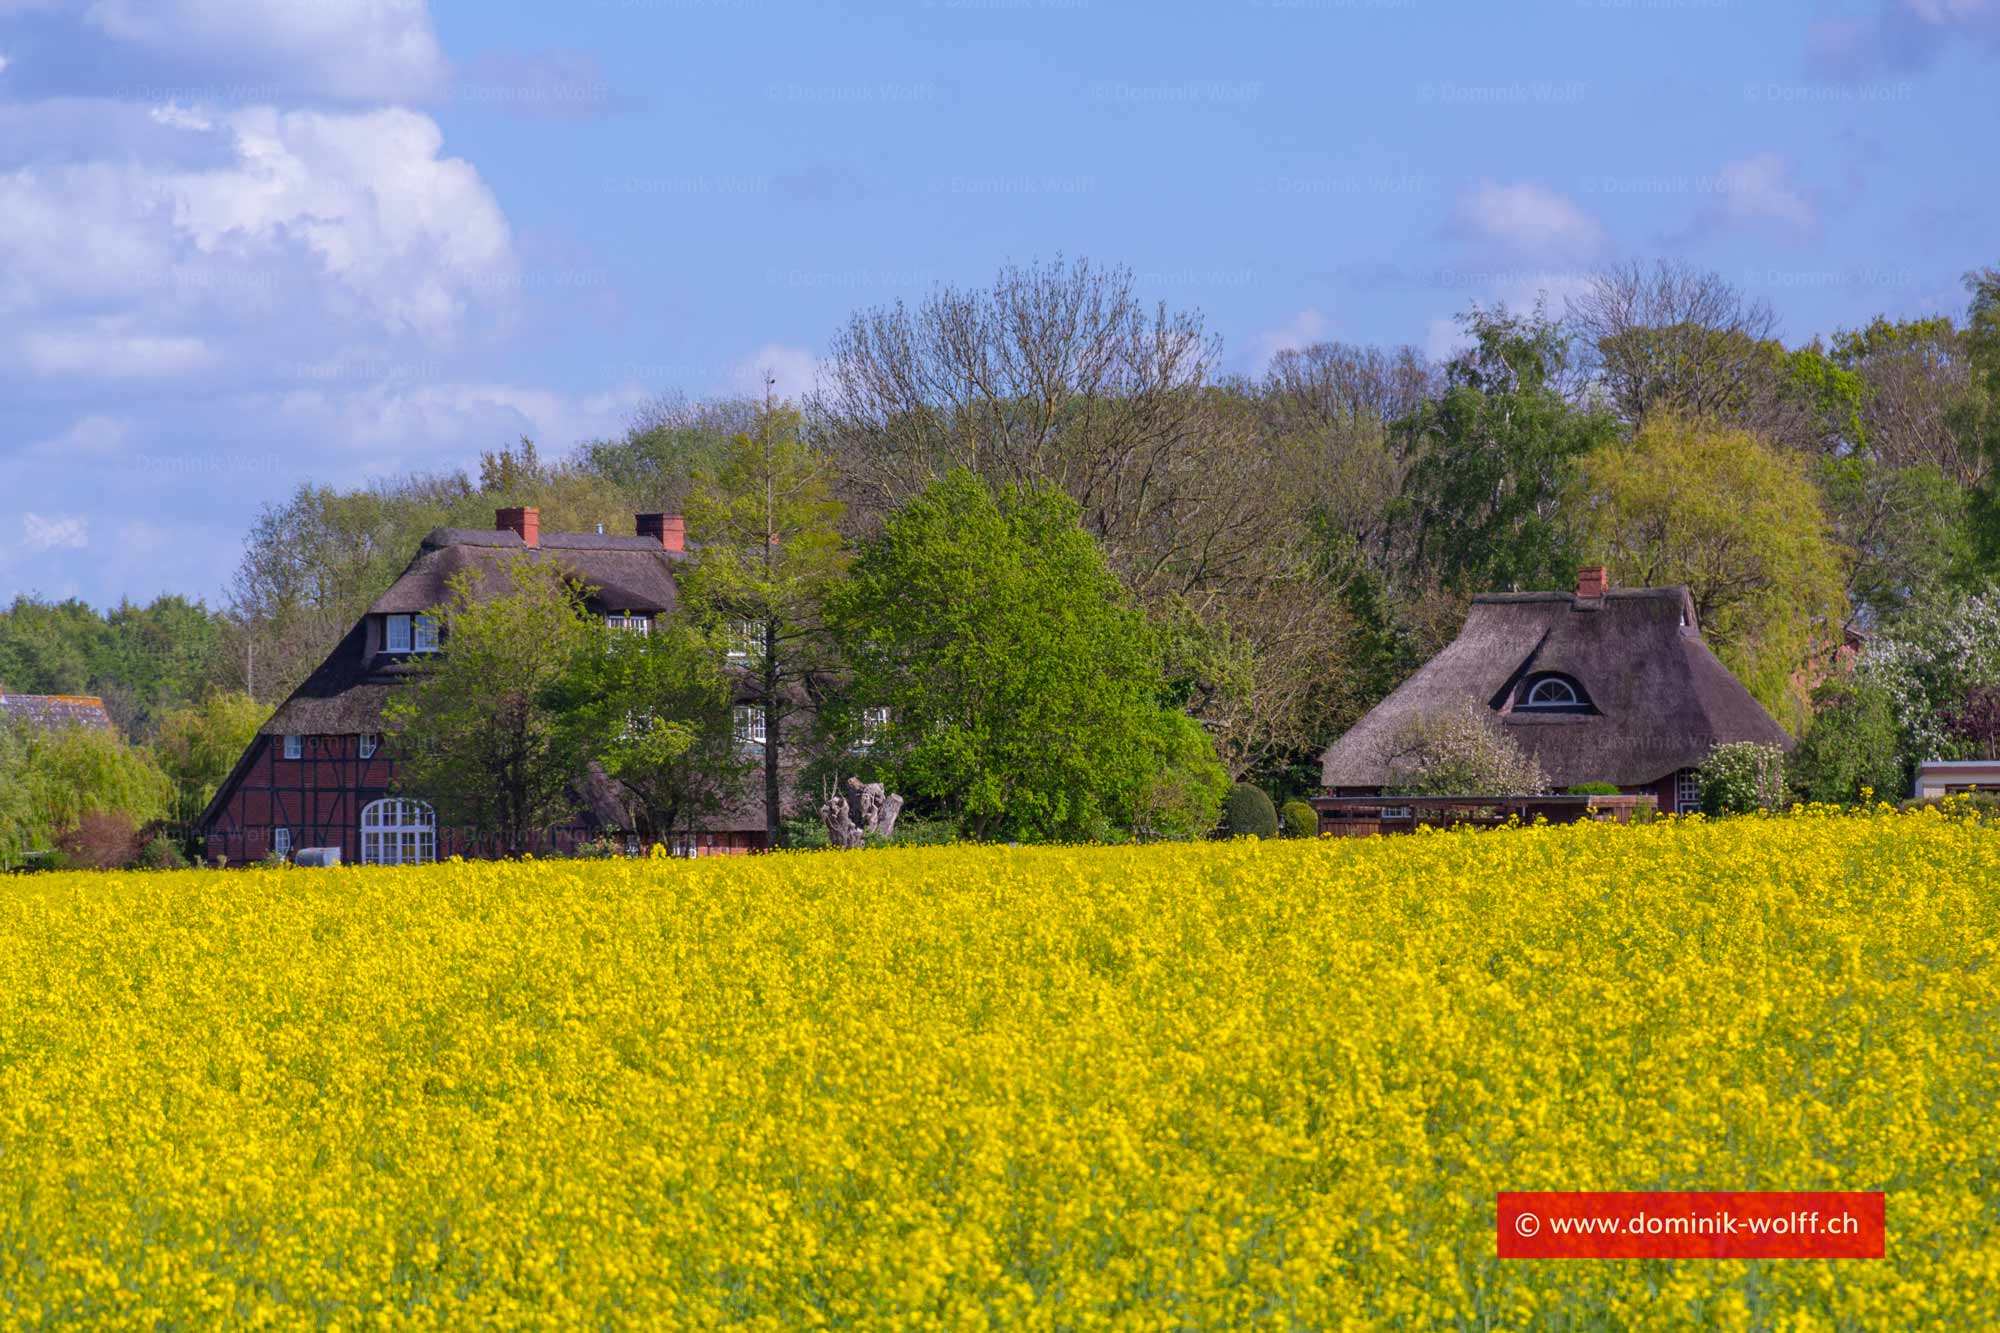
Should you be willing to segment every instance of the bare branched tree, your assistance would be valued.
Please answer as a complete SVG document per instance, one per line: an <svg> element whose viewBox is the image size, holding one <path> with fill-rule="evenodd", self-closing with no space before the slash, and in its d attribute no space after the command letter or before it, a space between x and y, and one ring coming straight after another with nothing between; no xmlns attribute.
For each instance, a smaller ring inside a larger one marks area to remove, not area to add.
<svg viewBox="0 0 2000 1333"><path fill-rule="evenodd" d="M1253 422L1218 411L1208 387L1221 351L1196 314L1145 307L1134 294L1130 271L1059 262L1003 269L990 290L937 289L914 309L901 305L858 312L832 345L827 374L810 404L815 435L836 453L851 503L865 513L882 514L953 467L965 467L995 484L1053 484L1078 500L1087 526L1138 592L1197 585L1223 571L1258 543L1242 492L1245 455L1254 453Z"/></svg>
<svg viewBox="0 0 2000 1333"><path fill-rule="evenodd" d="M1786 444L1798 433L1800 406L1783 392L1781 370L1784 351L1777 339L1778 318L1768 303L1749 299L1719 275L1675 260L1661 260L1649 269L1634 261L1597 274L1584 294L1569 301L1566 321L1581 339L1612 409L1635 427L1662 409L1686 420L1700 419L1743 426Z"/></svg>

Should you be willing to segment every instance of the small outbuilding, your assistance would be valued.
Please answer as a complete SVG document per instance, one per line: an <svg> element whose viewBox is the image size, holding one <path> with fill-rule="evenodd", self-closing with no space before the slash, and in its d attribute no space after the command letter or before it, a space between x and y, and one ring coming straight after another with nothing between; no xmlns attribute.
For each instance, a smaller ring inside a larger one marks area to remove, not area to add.
<svg viewBox="0 0 2000 1333"><path fill-rule="evenodd" d="M1329 797L1382 795L1389 782L1387 746L1408 720L1468 698L1489 709L1504 732L1541 765L1555 791L1583 783L1612 783L1624 794L1654 796L1663 812L1685 812L1700 806L1694 772L1719 744L1747 741L1791 748L1791 738L1703 642L1691 594L1684 586L1612 589L1602 566L1581 570L1575 592L1498 593L1475 596L1460 635L1325 751L1322 762L1322 786Z"/></svg>
<svg viewBox="0 0 2000 1333"><path fill-rule="evenodd" d="M2000 760L1943 761L1932 760L1919 763L1916 771L1912 795L1918 799L1936 799L1952 795L1979 793L2000 793Z"/></svg>

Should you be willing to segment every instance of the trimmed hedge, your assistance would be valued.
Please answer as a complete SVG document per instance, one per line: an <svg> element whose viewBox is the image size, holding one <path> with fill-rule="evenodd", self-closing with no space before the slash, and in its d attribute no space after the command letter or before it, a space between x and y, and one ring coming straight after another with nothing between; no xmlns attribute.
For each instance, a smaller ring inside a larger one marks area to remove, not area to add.
<svg viewBox="0 0 2000 1333"><path fill-rule="evenodd" d="M1269 796L1259 787L1246 783L1238 783L1231 789L1225 805L1225 827L1231 836L1253 835L1264 838L1275 837L1279 831L1279 822L1276 810Z"/></svg>

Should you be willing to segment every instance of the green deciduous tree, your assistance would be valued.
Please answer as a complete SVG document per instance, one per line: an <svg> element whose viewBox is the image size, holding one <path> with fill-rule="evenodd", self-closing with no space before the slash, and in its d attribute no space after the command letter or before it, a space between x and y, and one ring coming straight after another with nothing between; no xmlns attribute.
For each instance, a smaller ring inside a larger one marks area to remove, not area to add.
<svg viewBox="0 0 2000 1333"><path fill-rule="evenodd" d="M834 471L829 459L799 439L799 415L788 407L766 403L751 432L735 437L714 472L699 477L688 503L688 530L697 558L681 579L684 597L714 636L747 635L742 670L754 685L753 706L764 712L763 785L768 835L773 846L783 845L782 773L821 681L837 660L823 612L827 598L840 581L849 561L839 530L843 509L833 492Z"/></svg>
<svg viewBox="0 0 2000 1333"><path fill-rule="evenodd" d="M1040 489L994 491L968 471L953 471L903 506L863 552L848 583L831 603L832 621L852 671L851 694L861 704L891 710L873 754L897 788L931 811L953 815L977 838L1070 839L1098 836L1108 827L1131 828L1157 799L1163 773L1202 792L1211 828L1225 782L1210 750L1202 755L1182 713L1162 697L1160 644L1079 522L1077 505L1061 493ZM1182 814L1183 828L1201 823L1201 816Z"/></svg>
<svg viewBox="0 0 2000 1333"><path fill-rule="evenodd" d="M447 604L433 610L443 626L442 651L414 680L399 687L384 711L402 789L431 803L441 826L465 828L514 855L534 849L542 832L572 814L574 788L581 776L559 734L558 695L586 654L604 652L607 632L602 620L586 611L584 590L551 561L521 554L504 563L501 575L483 584L468 572L452 577Z"/></svg>
<svg viewBox="0 0 2000 1333"><path fill-rule="evenodd" d="M46 729L28 728L20 730L20 779L27 791L33 845L47 848L79 825L90 813L117 814L136 827L167 817L173 787L147 747L128 743L116 733L84 726L60 726Z"/></svg>
<svg viewBox="0 0 2000 1333"><path fill-rule="evenodd" d="M174 786L169 820L184 831L199 817L272 710L241 692L215 691L196 703L165 711L157 720L154 744L155 755Z"/></svg>
<svg viewBox="0 0 2000 1333"><path fill-rule="evenodd" d="M1688 585L1704 636L1745 685L1778 719L1796 728L1806 712L1792 679L1814 654L1835 643L1846 612L1843 561L1804 459L1776 451L1745 431L1689 424L1659 412L1630 439L1604 446L1585 460L1578 508L1587 551L1609 565L1618 582L1638 586Z"/></svg>
<svg viewBox="0 0 2000 1333"><path fill-rule="evenodd" d="M1905 789L1909 777L1890 694L1881 685L1864 680L1836 679L1825 683L1814 692L1812 721L1789 760L1789 785L1800 801L1848 804L1862 799L1865 790L1878 799L1894 798Z"/></svg>
<svg viewBox="0 0 2000 1333"><path fill-rule="evenodd" d="M655 838L694 827L740 793L747 764L733 739L728 710L732 689L715 642L679 616L664 616L655 620L648 634L613 634L603 653L583 653L555 696L564 744L572 756L571 767L579 771L592 761L623 787L641 821L641 832Z"/></svg>
<svg viewBox="0 0 2000 1333"><path fill-rule="evenodd" d="M1445 391L1398 424L1408 452L1415 460L1394 510L1413 531L1415 558L1455 589L1478 591L1569 586L1577 562L1564 508L1580 459L1612 438L1617 426L1610 416L1574 406L1562 390L1571 372L1567 339L1541 308L1523 317L1503 310L1472 312L1463 320L1476 345L1447 366Z"/></svg>

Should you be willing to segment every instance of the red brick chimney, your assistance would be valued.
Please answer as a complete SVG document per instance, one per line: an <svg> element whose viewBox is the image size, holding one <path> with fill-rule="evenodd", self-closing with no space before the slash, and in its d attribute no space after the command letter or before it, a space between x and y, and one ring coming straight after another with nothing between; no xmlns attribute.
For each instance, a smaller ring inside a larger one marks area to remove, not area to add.
<svg viewBox="0 0 2000 1333"><path fill-rule="evenodd" d="M539 510L535 507L496 509L495 530L510 530L519 535L528 547L537 547L539 536Z"/></svg>
<svg viewBox="0 0 2000 1333"><path fill-rule="evenodd" d="M685 521L682 515L654 513L635 515L636 532L639 537L657 539L666 551L679 552L685 550Z"/></svg>
<svg viewBox="0 0 2000 1333"><path fill-rule="evenodd" d="M1580 599L1598 599L1604 596L1609 586L1607 567L1600 565L1580 568L1578 572L1575 596Z"/></svg>

